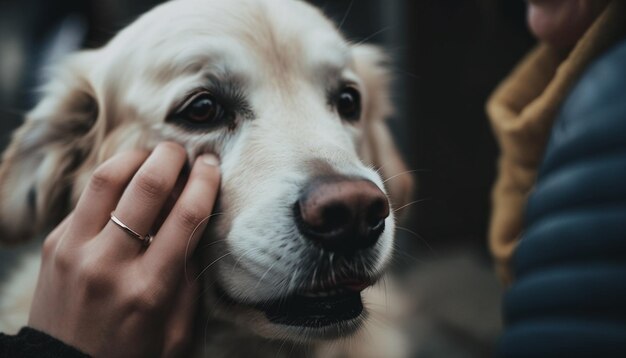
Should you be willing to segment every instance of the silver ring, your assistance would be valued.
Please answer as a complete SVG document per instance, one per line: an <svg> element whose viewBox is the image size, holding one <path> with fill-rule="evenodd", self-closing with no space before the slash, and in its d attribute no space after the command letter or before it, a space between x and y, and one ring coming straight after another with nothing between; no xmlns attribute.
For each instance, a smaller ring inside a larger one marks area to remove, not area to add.
<svg viewBox="0 0 626 358"><path fill-rule="evenodd" d="M110 220L120 228L126 233L133 238L138 240L146 247L150 245L153 239L152 235L144 235L146 236L141 235L132 229L122 222L119 218L115 216L113 212L110 215Z"/></svg>

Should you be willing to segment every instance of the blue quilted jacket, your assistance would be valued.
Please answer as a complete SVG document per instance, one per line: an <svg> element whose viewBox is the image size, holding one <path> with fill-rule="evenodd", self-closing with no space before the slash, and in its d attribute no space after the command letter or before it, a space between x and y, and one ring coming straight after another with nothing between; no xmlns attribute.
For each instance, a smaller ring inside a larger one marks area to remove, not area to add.
<svg viewBox="0 0 626 358"><path fill-rule="evenodd" d="M499 343L498 355L502 357L626 357L626 40L599 58L588 69L565 102L555 123L535 189L528 202L525 231L514 258L514 269L517 280L506 295L503 310L507 328Z"/></svg>

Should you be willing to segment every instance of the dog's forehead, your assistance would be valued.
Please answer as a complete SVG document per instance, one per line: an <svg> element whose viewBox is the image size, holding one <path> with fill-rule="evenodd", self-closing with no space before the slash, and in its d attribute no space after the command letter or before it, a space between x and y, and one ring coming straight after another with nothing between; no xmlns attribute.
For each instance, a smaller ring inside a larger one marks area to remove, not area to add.
<svg viewBox="0 0 626 358"><path fill-rule="evenodd" d="M147 64L159 70L167 68L170 75L177 75L177 70L192 71L209 61L220 61L232 67L261 61L268 65L263 69L277 75L290 73L292 69L342 69L350 63L350 47L331 22L319 10L299 0L175 0L160 6L147 13L119 34L109 46L113 53L127 53L131 51L138 56L124 56L125 58L152 56L150 61L140 61L143 66Z"/></svg>

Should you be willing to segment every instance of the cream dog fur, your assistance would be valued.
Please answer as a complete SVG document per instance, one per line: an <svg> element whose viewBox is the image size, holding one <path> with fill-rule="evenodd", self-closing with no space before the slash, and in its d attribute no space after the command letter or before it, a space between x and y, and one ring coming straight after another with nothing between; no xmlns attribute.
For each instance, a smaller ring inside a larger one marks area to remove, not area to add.
<svg viewBox="0 0 626 358"><path fill-rule="evenodd" d="M190 161L207 150L220 156L223 175L218 214L213 218L200 253L206 270L201 276L206 288L203 296L206 309L204 337L200 337L200 352L211 356L288 355L290 351L328 355L351 353L337 341L361 335L368 322L367 296L381 297L374 287L364 291L365 310L352 320L322 327L283 325L272 322L254 305L258 302L285 298L337 273L347 276L356 274L378 279L384 273L393 251L395 218L393 212L385 221L385 229L375 246L352 257L336 257L307 244L293 222L292 206L307 181L328 172L370 180L388 195L393 207L403 206L411 195L412 181L402 161L383 120L393 112L389 97L389 76L382 51L371 46L350 44L318 10L298 0L175 0L156 7L122 31L106 47L76 53L55 71L42 99L13 138L0 166L0 224L2 241L17 242L44 233L70 211L95 167L114 154L130 148L151 148L163 139L178 142L187 148ZM37 274L37 259L28 257L9 282L0 288L0 330L9 331L24 325ZM208 121L189 120L189 109L199 98L212 101L220 115ZM402 347L395 344L399 336L390 328L369 344L391 355L402 355ZM337 96L347 91L361 99L358 114L346 119L337 107ZM244 339L252 343L245 349L240 342ZM220 286L222 295L214 291Z"/></svg>

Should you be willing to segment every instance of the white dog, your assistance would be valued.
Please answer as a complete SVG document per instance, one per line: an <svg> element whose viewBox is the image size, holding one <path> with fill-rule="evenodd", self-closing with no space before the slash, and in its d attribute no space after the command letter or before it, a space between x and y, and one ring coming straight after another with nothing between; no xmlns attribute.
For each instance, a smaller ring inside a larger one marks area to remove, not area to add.
<svg viewBox="0 0 626 358"><path fill-rule="evenodd" d="M0 166L0 239L14 242L43 233L70 211L95 167L117 152L132 148L151 148L161 140L177 141L187 148L190 161L206 151L221 157L222 185L217 213L200 248L205 270L202 274L207 316L199 317L205 328L200 339L207 356L274 356L321 351L317 342L332 341L354 335L368 320L368 302L361 291L375 283L385 271L393 249L395 220L392 208L402 206L410 196L412 181L409 175L394 177L406 171L383 121L392 111L388 96L389 80L381 51L369 46L349 44L320 12L304 2L295 0L176 0L157 7L123 30L104 48L77 53L62 66L46 88L45 96L14 136ZM36 260L30 259L2 289L0 308L0 329L7 331L24 325L37 273ZM389 355L397 355L387 347L379 346Z"/></svg>

